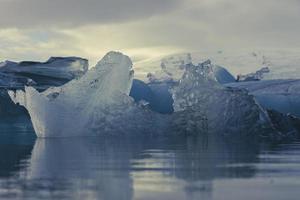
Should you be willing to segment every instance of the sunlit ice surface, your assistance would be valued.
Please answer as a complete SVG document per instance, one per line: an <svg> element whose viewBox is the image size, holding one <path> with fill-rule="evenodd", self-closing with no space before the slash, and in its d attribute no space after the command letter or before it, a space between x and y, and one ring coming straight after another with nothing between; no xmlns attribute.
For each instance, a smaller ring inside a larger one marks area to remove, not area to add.
<svg viewBox="0 0 300 200"><path fill-rule="evenodd" d="M164 137L97 137L54 139L36 139L33 130L29 121L22 119L11 121L2 121L0 125L0 161L0 199L78 199L147 200L170 199L174 200L191 199L271 199L298 199L300 182L300 143L284 144L275 146L267 145L256 145L245 142L234 143L209 136L188 137L184 136Z"/></svg>

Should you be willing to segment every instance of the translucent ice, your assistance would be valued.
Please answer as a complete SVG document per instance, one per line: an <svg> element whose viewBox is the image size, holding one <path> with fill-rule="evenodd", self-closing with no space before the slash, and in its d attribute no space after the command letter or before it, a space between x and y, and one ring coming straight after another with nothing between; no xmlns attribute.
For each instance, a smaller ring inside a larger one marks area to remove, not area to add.
<svg viewBox="0 0 300 200"><path fill-rule="evenodd" d="M14 92L10 91L9 93L14 102L24 106L29 112L36 134L40 137L55 137L98 134L102 131L105 132L122 130L122 123L126 123L130 118L128 113L135 113L136 118L141 118L136 112L137 107L134 104L133 100L128 95L131 87L133 75L132 64L130 58L120 53L114 52L110 52L93 68L78 80L74 80L61 87L50 88L44 92L40 93L32 87L26 87L25 92L21 91ZM120 120L126 115L126 120Z"/></svg>

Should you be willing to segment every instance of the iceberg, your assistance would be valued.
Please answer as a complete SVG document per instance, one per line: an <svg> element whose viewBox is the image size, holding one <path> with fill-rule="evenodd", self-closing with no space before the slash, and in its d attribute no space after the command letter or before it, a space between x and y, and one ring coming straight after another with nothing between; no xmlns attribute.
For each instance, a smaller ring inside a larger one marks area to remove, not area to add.
<svg viewBox="0 0 300 200"><path fill-rule="evenodd" d="M31 86L39 91L43 91L53 86L60 86L75 78L78 78L85 74L88 68L88 62L86 59L75 57L51 57L48 61L44 62L40 62L24 61L18 63L11 61L0 62L0 113L1 117L6 117L22 115L27 114L21 107L14 104L10 99L7 93L7 90L13 90L24 89L25 86Z"/></svg>
<svg viewBox="0 0 300 200"><path fill-rule="evenodd" d="M22 61L22 62L5 61L0 64L0 72L9 74L20 75L25 75L29 77L33 77L40 76L55 78L60 79L66 79L70 80L74 78L77 78L83 75L88 69L88 60L76 57L51 57L45 62Z"/></svg>
<svg viewBox="0 0 300 200"><path fill-rule="evenodd" d="M161 60L150 63L146 63L145 68L155 67L159 66L159 68L147 74L147 81L143 84L144 92L141 92L141 84L138 85L134 83L132 88L132 92L134 99L143 100L149 102L149 106L152 111L158 112L162 114L170 114L174 112L173 105L173 100L172 95L170 91L173 87L177 85L179 81L182 77L186 70L186 67L192 64L192 55L188 53L184 54L175 55L163 58ZM223 84L231 83L236 81L234 77L224 68L220 66L212 64L211 60L207 60L199 65L205 63L212 67L212 71L214 78L218 83ZM149 91L146 95L145 91ZM142 67L137 67L138 69Z"/></svg>
<svg viewBox="0 0 300 200"><path fill-rule="evenodd" d="M0 88L11 88L15 89L24 87L24 85L36 85L36 82L31 79L24 76L13 75L11 74L1 73L0 71Z"/></svg>
<svg viewBox="0 0 300 200"><path fill-rule="evenodd" d="M174 102L173 106L174 108L176 119L180 124L177 128L184 128L191 133L207 129L208 131L212 131L220 133L225 136L238 137L246 137L251 136L258 137L257 133L266 133L268 138L277 137L273 134L277 132L273 128L267 113L257 104L253 96L248 95L247 90L235 89L230 89L223 86L216 80L213 70L213 66L207 61L196 66L192 64L186 65L186 70L178 86L173 89L172 91Z"/></svg>
<svg viewBox="0 0 300 200"><path fill-rule="evenodd" d="M146 83L140 80L136 79L134 79L131 90L130 95L134 99L136 103L143 101L143 102L148 104L148 106L152 111L157 112L163 114L170 114L174 112L173 105L173 100L172 96L170 92L170 89L178 83L170 81L168 82L154 82Z"/></svg>
<svg viewBox="0 0 300 200"><path fill-rule="evenodd" d="M223 67L215 65L213 68L214 74L216 78L216 79L220 84L224 84L231 83L236 81L234 77L228 70Z"/></svg>
<svg viewBox="0 0 300 200"><path fill-rule="evenodd" d="M288 79L284 80L265 80L250 82L241 82L226 84L225 86L227 87L245 89L252 95L254 95L259 104L266 109L272 109L284 114L291 114L300 117L300 80L294 79Z"/></svg>
<svg viewBox="0 0 300 200"><path fill-rule="evenodd" d="M38 137L51 137L86 136L103 134L126 133L133 131L146 130L152 130L154 126L150 123L152 118L151 112L140 108L129 95L130 90L132 85L133 75L132 63L129 57L117 52L110 52L93 68L80 78L75 79L60 87L54 87L40 93L32 87L25 87L25 91L19 90L15 92L9 90L9 94L13 101L25 107L28 111L30 116L36 133Z"/></svg>
<svg viewBox="0 0 300 200"><path fill-rule="evenodd" d="M214 66L209 60L194 66L192 63L183 66L184 70L182 77L177 81L165 81L146 84L141 81L133 80L134 72L132 68L132 63L129 57L117 52L108 52L96 66L88 71L81 77L73 80L60 87L52 87L42 92L37 91L33 86L26 86L25 90L9 91L10 96L14 103L24 106L28 111L35 131L38 137L61 137L107 135L128 135L142 134L151 135L164 133L178 135L212 134L226 136L233 138L267 138L271 140L278 140L285 136L273 125L267 111L261 107L253 96L248 94L248 90L231 87L226 87L217 80ZM164 107L169 104L173 112L153 112L160 109L158 102ZM277 115L272 118L277 120ZM284 129L290 132L291 129Z"/></svg>
<svg viewBox="0 0 300 200"><path fill-rule="evenodd" d="M288 114L287 115L285 114L280 113L274 110L267 110L269 116L275 129L279 131L280 133L284 133L284 136L283 141L294 141L300 139L300 119L292 115Z"/></svg>

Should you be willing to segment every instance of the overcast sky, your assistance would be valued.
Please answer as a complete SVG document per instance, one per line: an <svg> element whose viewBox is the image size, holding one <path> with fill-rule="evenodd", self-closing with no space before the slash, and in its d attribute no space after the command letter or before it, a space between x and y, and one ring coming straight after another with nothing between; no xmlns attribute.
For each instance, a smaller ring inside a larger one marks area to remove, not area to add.
<svg viewBox="0 0 300 200"><path fill-rule="evenodd" d="M158 55L187 51L194 51L239 49L300 48L300 0L0 0L0 59L23 60L44 60L50 56L65 56L72 55L84 57L90 59L93 63L110 50L118 50L130 55L135 60L147 58Z"/></svg>

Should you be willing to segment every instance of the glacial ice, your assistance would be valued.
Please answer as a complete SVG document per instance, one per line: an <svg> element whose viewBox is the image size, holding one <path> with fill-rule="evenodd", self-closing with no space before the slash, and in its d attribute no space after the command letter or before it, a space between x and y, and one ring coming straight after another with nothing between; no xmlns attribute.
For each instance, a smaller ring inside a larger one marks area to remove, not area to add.
<svg viewBox="0 0 300 200"><path fill-rule="evenodd" d="M246 136L251 134L255 136L256 132L255 130L261 129L262 130L272 129L269 118L266 112L256 103L254 98L247 93L246 91L237 89L229 89L224 87L216 81L216 80L211 63L205 62L196 66L190 63L186 68L186 70L178 86L173 89L174 108L177 119L174 119L180 122L180 126L186 128L187 131L194 132L205 127L209 130L220 132L225 135L242 135ZM272 138L272 135L267 136ZM184 114L180 116L183 111ZM207 124L203 123L205 120Z"/></svg>
<svg viewBox="0 0 300 200"><path fill-rule="evenodd" d="M217 81L221 84L225 84L235 82L235 79L231 73L226 69L220 66L215 65L213 68L214 76L215 76Z"/></svg>
<svg viewBox="0 0 300 200"><path fill-rule="evenodd" d="M169 91L176 85L182 77L186 69L184 69L192 63L192 59L191 54L184 54L180 55L176 55L168 57L161 59L159 62L155 61L148 66L153 66L154 69L156 65L161 67L147 74L147 85L144 90L151 90L143 99L149 102L150 108L154 111L164 114L170 114L174 112L173 105L173 99L171 94ZM223 84L235 82L235 79L225 68L212 64L210 60L207 60L204 62L212 67L212 71L214 78L218 83ZM132 90L134 95L135 100L137 96L137 90L139 90L134 83ZM142 98L140 94L138 99ZM151 96L151 98L148 97Z"/></svg>
<svg viewBox="0 0 300 200"><path fill-rule="evenodd" d="M40 93L32 87L25 87L25 92L18 90L17 92L9 91L9 94L15 103L25 106L29 113L36 133L40 137L62 137L82 135L89 135L98 134L104 132L121 132L125 124L130 131L130 122L136 122L141 120L151 118L151 114L141 117L138 112L140 108L135 105L132 98L128 96L131 87L133 75L132 64L130 58L119 53L110 52L93 68L79 79L75 79L68 83L60 87L50 88L44 92ZM147 129L147 125L141 128Z"/></svg>
<svg viewBox="0 0 300 200"><path fill-rule="evenodd" d="M45 62L41 62L23 61L19 63L11 61L5 61L0 63L0 72L5 73L20 75L24 74L28 76L41 76L72 80L70 79L81 77L88 69L88 60L76 57L51 57Z"/></svg>
<svg viewBox="0 0 300 200"><path fill-rule="evenodd" d="M300 76L300 71L299 67L300 61L299 54L299 50L277 49L259 50L255 50L251 51L238 49L238 50L225 51L219 52L199 52L191 54L193 58L193 62L199 62L204 59L208 58L212 60L212 62L221 64L229 70L233 75L242 74L247 74L264 67L268 67L271 72L264 74L263 80L280 79L298 79Z"/></svg>
<svg viewBox="0 0 300 200"><path fill-rule="evenodd" d="M134 99L136 103L139 103L140 101L147 102L149 108L153 111L163 114L170 114L174 112L173 105L173 101L172 96L170 92L170 89L176 85L178 83L172 81L168 82L156 82L146 83L140 80L134 79L130 93L130 96Z"/></svg>
<svg viewBox="0 0 300 200"><path fill-rule="evenodd" d="M214 63L218 64L227 69L235 77L239 74L247 74L251 73L256 70L264 67L268 67L270 69L270 73L266 73L263 78L264 80L279 79L298 79L300 76L300 63L299 50L292 50L282 49L278 50L274 49L262 50L255 50L251 51L238 49L238 50L231 49L233 50L221 51L216 51L204 50L197 52L175 54L165 57L155 57L137 62L135 65L136 78L142 79L143 81L149 71L153 74L157 71L161 71L160 68L161 61L170 58L175 61L183 60L187 65L189 60L193 63L199 63L203 62L208 59L209 59Z"/></svg>
<svg viewBox="0 0 300 200"><path fill-rule="evenodd" d="M40 91L43 91L53 86L60 86L75 78L79 78L81 76L87 71L88 67L88 60L76 57L51 57L48 61L44 62L40 62L24 61L19 63L11 61L0 62L0 114L2 118L27 114L21 107L14 104L10 99L7 93L7 90L11 90L24 89L25 86L31 86L35 88Z"/></svg>
<svg viewBox="0 0 300 200"><path fill-rule="evenodd" d="M260 104L262 106L267 109L272 109L285 114L292 114L300 118L300 80L294 79L287 79L285 80L266 80L250 82L241 82L226 84L227 87L246 89L250 94L254 95L256 99Z"/></svg>
<svg viewBox="0 0 300 200"><path fill-rule="evenodd" d="M14 89L23 88L25 84L26 85L36 85L36 82L31 79L24 76L19 76L10 74L2 73L0 71L0 88L9 88Z"/></svg>
<svg viewBox="0 0 300 200"><path fill-rule="evenodd" d="M24 106L29 112L36 134L40 137L56 137L85 136L109 134L155 134L160 133L185 134L208 134L213 133L232 137L247 137L256 138L260 136L273 139L281 136L272 124L268 114L246 90L232 87L225 87L217 80L215 66L209 61L194 65L190 63L183 66L183 76L177 81L161 81L165 86L160 85L155 90L152 84L160 82L149 83L147 88L143 82L135 81L136 92L132 90L133 75L132 64L130 58L120 53L110 52L93 68L80 78L75 79L60 87L52 87L41 93L31 86L26 86L25 90L9 91L9 95L14 102ZM169 94L171 88L172 101L168 102L173 104L174 113L165 115L154 112L148 109L149 104L142 96L148 95L150 101L155 95L162 97ZM141 101L135 102L129 95L131 92ZM146 93L141 96L141 91ZM150 90L144 91L145 87Z"/></svg>
<svg viewBox="0 0 300 200"><path fill-rule="evenodd" d="M265 74L270 73L270 69L268 67L264 67L259 70L258 69L255 73L251 73L244 75L240 75L242 74L237 75L237 81L241 82L244 81L258 81L264 79Z"/></svg>
<svg viewBox="0 0 300 200"><path fill-rule="evenodd" d="M191 64L193 60L191 55L192 54L189 53L185 54L175 55L167 57L166 57L158 61L156 61L152 63L145 63L146 65L145 67L146 69L148 64L151 68L159 68L147 74L148 81L151 83L156 82L176 81L180 80L185 71L185 66ZM235 82L235 78L224 68L220 66L216 65L212 65L213 71L213 73L217 81L222 84L228 83ZM206 62L211 63L210 59L205 61ZM144 68L142 63L140 68Z"/></svg>

